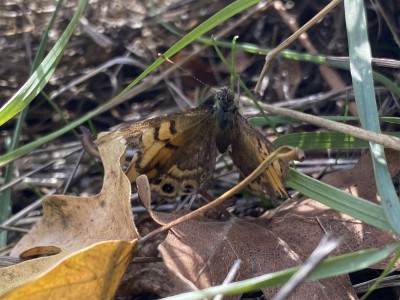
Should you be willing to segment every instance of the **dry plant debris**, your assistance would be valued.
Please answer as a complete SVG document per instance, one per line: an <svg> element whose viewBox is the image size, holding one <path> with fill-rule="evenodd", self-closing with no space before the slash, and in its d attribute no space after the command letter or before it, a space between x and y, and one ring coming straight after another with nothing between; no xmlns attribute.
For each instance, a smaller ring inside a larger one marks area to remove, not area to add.
<svg viewBox="0 0 400 300"><path fill-rule="evenodd" d="M73 300L76 295L74 291L79 286L89 294L100 292L99 299L103 292L106 299L113 295L126 268L130 261L133 247L137 240L138 236L132 215L130 202L131 186L120 165L120 159L125 150L125 145L116 140L98 147L103 162L105 174L103 188L99 194L89 197L80 197L60 195L48 196L43 202L44 216L19 242L12 250L11 255L17 257L28 258L32 255L39 255L54 254L54 250L58 249L61 253L55 255L32 260L5 268L0 269L1 294L10 291L11 300L15 292L17 296L52 295L57 291L58 295L66 294ZM55 281L55 274L60 277ZM66 287L64 282L71 282ZM17 290L12 291L15 287L21 287Z"/></svg>
<svg viewBox="0 0 400 300"><path fill-rule="evenodd" d="M38 259L22 263L14 267L5 268L4 272L0 275L3 280L6 276L13 279L13 284L8 281L3 283L8 283L7 288L13 287L14 284L19 283L20 275L19 271L26 272L29 278L26 283L10 290L1 296L1 299L82 299L111 299L119 285L122 277L132 257L132 251L137 241L130 242L118 240L96 243L91 246L75 252L61 259L58 255L47 258ZM43 266L42 274L36 274ZM34 274L38 276L31 276Z"/></svg>
<svg viewBox="0 0 400 300"><path fill-rule="evenodd" d="M199 289L221 284L236 259L242 260L243 262L236 280L241 280L299 265L308 258L326 232L329 232L341 240L341 246L333 254L337 255L359 250L385 246L397 240L394 236L359 221L311 199L303 199L295 201L290 201L270 218L268 213L261 217L253 220L233 219L225 222L199 217L172 228L165 241L160 246L160 251L167 266L174 274L176 278L193 283ZM309 299L313 295L319 299L343 299L356 296L347 275L304 284L292 295L290 299ZM360 190L364 198L377 202L376 189L373 189L373 172L371 165L366 163L371 157L366 152L355 167L349 171L341 171L322 179L334 185L340 182L337 186L342 188L342 177L347 185ZM399 154L394 151L389 151L387 158L394 174L399 173ZM154 213L158 222L171 222L172 214ZM267 289L264 294L268 300L278 289ZM385 261L374 267L379 269L385 267ZM239 296L230 296L234 299L239 299ZM365 186L372 187L368 190L364 190Z"/></svg>
<svg viewBox="0 0 400 300"><path fill-rule="evenodd" d="M290 201L274 215L267 214L257 219L232 219L224 222L200 216L171 229L160 248L165 263L159 268L149 264L131 264L132 269L139 268L139 272L123 281L123 286L130 286L129 296L141 295L140 286L147 285L144 292L161 296L222 283L235 258L241 258L244 262L235 279L242 279L300 264L307 258L326 230L332 232L343 241L336 254L386 245L394 241L394 237L309 199ZM92 197L48 196L43 204L44 218L12 249L13 256L61 253L51 256L34 259L0 270L0 286L4 299L50 295L76 298L74 291L86 288L90 296L111 298L136 245L133 241L138 237L132 218L130 203L130 187L118 164L124 145L114 144L107 154L102 156L105 172L104 186L100 193ZM226 1L157 1L103 0L93 2L88 8L86 16L46 90L54 96L69 120L73 120L117 93L155 59L156 53L166 49L179 38L159 24L159 19L185 33L230 2ZM351 100L350 81L342 71L332 70L299 61L279 59L269 79L271 83L264 91L263 102L280 101L283 106L297 105L295 109L320 114L343 115L345 101ZM0 101L8 99L23 82L29 72L27 63L37 46L54 6L54 1L26 2L15 0L0 4L1 11L9 12L0 23L2 61ZM293 1L293 9L275 0L275 11L266 7L243 20L232 20L226 25L239 24L231 33L240 36L240 42L272 47L291 34L294 28L286 28L287 23L302 24L323 7L325 2ZM92 119L102 130L123 121L134 121L171 111L171 100L185 102L171 92L173 85L167 81L139 95L129 103L113 108L110 113ZM328 55L347 56L346 35L341 21L343 10L337 9L327 16L298 43L293 45L293 50L314 49ZM323 180L346 191L377 202L369 156L363 155L357 166L351 170L326 175ZM32 141L65 124L61 118L41 96L33 102L21 141ZM356 298L347 276L302 285L292 297L305 298L317 295L321 298ZM371 21L374 57L386 57L388 46L381 47L382 41L391 34L398 43L397 33L392 29L398 6L390 2L376 4L379 8L375 24L380 24L379 35ZM221 83L230 73L211 52L204 51L201 57L193 58L186 68L208 84ZM253 86L258 68L263 62L263 57L239 52L235 64L248 86ZM398 105L386 88L376 90L382 103L382 115L389 116L398 114ZM29 182L15 187L16 206L22 207L32 198L30 188L40 186ZM58 36L75 7L76 1L66 1L66 7L50 37L52 43ZM42 158L43 152L39 152L17 162L17 173L23 174ZM393 174L398 174L398 153L386 154ZM154 213L159 221L168 222L182 215L183 211L169 214ZM13 133L11 121L2 128L2 141ZM187 95L194 95L193 84L183 81L182 92ZM160 240L146 242L139 251L151 245L155 257ZM46 178L57 178L61 163L46 173ZM165 280L167 276L176 280L175 290L166 288ZM68 145L71 135L56 141L53 145ZM291 130L315 130L307 125L301 125ZM79 181L72 189L80 194L83 189ZM97 67L108 63L112 66L95 73ZM85 172L95 169L86 161ZM70 173L65 166L73 163L64 160L64 173ZM124 55L123 66L114 64ZM355 108L350 102L350 113L357 115ZM275 290L266 290L264 295L271 296ZM74 81L90 74L77 85ZM49 144L50 157L56 153ZM165 275L166 265L173 275ZM5 154L6 150L3 141L0 147ZM100 180L92 175L92 183ZM339 90L332 97L330 90ZM386 267L383 261L376 268ZM76 271L80 275L71 280ZM390 124L385 129L397 128ZM179 75L173 83L179 84ZM185 52L191 54L196 47ZM374 4L368 4L371 12ZM333 82L326 77L336 78Z"/></svg>
<svg viewBox="0 0 400 300"><path fill-rule="evenodd" d="M124 242L134 240L138 237L132 218L129 199L131 185L120 167L120 159L125 150L125 145L117 140L110 140L99 148L105 171L105 178L102 191L98 195L90 197L51 196L44 200L44 217L14 248L12 254L26 256L34 249L33 254L53 253L55 247L61 250L59 254L32 260L13 266L1 269L0 273L3 293L8 291L10 296L37 294L46 296L50 289L62 293L68 293L69 289L84 284L89 291L100 288L115 291L116 286L128 263L134 243ZM296 266L304 262L314 249L327 229L342 240L342 246L335 254L381 246L395 241L394 237L331 209L311 199L291 201L271 217L267 214L257 219L232 219L224 222L203 217L193 218L171 229L165 240L160 246L160 251L167 267L173 274L173 278L179 281L174 292L183 292L189 289L210 287L222 283L230 268L236 259L241 259L243 263L236 280L251 278L255 276ZM349 281L345 275L332 279L302 284L292 295L293 299L318 295L318 299L356 297ZM372 168L365 168L365 160L370 158L365 154L358 165L351 171L351 179L359 178L363 175L372 173ZM152 212L153 218L159 223L164 224L182 215L185 211L177 213ZM63 283L72 270L76 270L78 278L67 289ZM388 154L389 164L397 166L391 171L399 173L398 155ZM109 259L108 269L97 268L98 259L93 260L91 254L105 261ZM365 197L376 201L376 192L371 189ZM268 299L275 293L276 288L263 291ZM61 280L54 282L53 274L59 274ZM148 189L143 194L144 199L151 197ZM357 185L356 181L346 183L352 186ZM240 294L229 298L239 300ZM350 171L343 171L344 175ZM109 241L118 239L123 241Z"/></svg>

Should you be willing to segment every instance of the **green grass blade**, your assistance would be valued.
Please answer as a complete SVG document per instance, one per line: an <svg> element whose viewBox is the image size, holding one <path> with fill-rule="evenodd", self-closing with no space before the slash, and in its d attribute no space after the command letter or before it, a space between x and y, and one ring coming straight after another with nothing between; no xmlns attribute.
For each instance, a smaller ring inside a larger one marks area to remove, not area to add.
<svg viewBox="0 0 400 300"><path fill-rule="evenodd" d="M83 117L76 120L72 122L60 129L50 134L36 140L35 141L20 147L14 151L5 154L0 157L0 167L4 166L18 158L45 144L66 133L80 125L88 120L94 116L98 113L98 109L87 114Z"/></svg>
<svg viewBox="0 0 400 300"><path fill-rule="evenodd" d="M58 0L57 3L56 7L52 15L48 25L44 33L38 48L38 50L36 54L33 62L33 66L31 74L32 74L35 69L39 66L41 61L42 61L45 54L45 51L47 47L48 43L49 33L51 29L52 29L54 25L59 12L60 12L61 8L62 8L63 0Z"/></svg>
<svg viewBox="0 0 400 300"><path fill-rule="evenodd" d="M280 51L279 56L289 59L300 61L308 62L316 64L322 64L341 69L346 70L351 70L348 62L335 61L326 56L320 55L313 55L306 53L301 53L297 51L290 50L286 50ZM373 71L373 76L375 80L385 86L393 93L400 98L400 87L392 80L380 73ZM251 53L261 55L267 55L272 49L262 48L257 45L249 43L238 43L236 48ZM222 41L216 41L216 44L220 47L226 48L230 48L231 46L230 42L220 40ZM212 45L212 39L208 38L199 38L198 41L203 43L207 45Z"/></svg>
<svg viewBox="0 0 400 300"><path fill-rule="evenodd" d="M394 124L400 124L400 118L396 117L382 117L384 118L380 118L380 119L385 121L386 122Z"/></svg>
<svg viewBox="0 0 400 300"><path fill-rule="evenodd" d="M10 100L5 103L0 109L0 125L2 125L13 117L32 101L47 83L52 75L61 58L64 51L71 36L79 21L79 19L83 12L87 4L88 0L81 0L76 12L68 26L58 41L27 81Z"/></svg>
<svg viewBox="0 0 400 300"><path fill-rule="evenodd" d="M355 98L358 112L363 128L380 133L380 126L374 90L374 84L372 76L371 53L368 37L365 9L363 0L345 0L345 16L349 47L350 68L353 84ZM378 192L382 200L384 211L394 231L400 235L400 204L387 167L383 146L374 143L370 143L370 148L371 152L375 178Z"/></svg>
<svg viewBox="0 0 400 300"><path fill-rule="evenodd" d="M48 39L48 35L49 31L53 28L57 15L61 8L63 1L62 0L58 1L58 2L47 27L43 35L34 60L32 66L30 74L36 69L42 59L44 55L45 50L47 46ZM12 189L7 189L0 193L0 223L2 223L9 218L11 213L12 201ZM19 143L20 139L20 134L28 112L29 105L26 105L19 115L15 126L11 143L7 151L12 151L16 149ZM5 170L4 179L4 185L10 182L13 176L14 172L14 164L9 164ZM4 231L0 233L0 248L7 244L7 240L8 232Z"/></svg>
<svg viewBox="0 0 400 300"><path fill-rule="evenodd" d="M368 142L354 137L346 134L335 132L305 132L303 133L295 133L283 135L274 141L274 145L278 147L286 145L300 148L304 150L323 149L355 149L366 148L370 145ZM400 132L386 132L385 134L391 135L395 136L400 137Z"/></svg>
<svg viewBox="0 0 400 300"><path fill-rule="evenodd" d="M365 250L326 259L319 264L315 270L307 277L307 280L317 280L357 271L365 268L383 260L400 247L399 242L388 246L382 249L373 249ZM209 298L219 294L231 295L244 293L284 284L300 267L297 267L260 276L254 278L219 286L209 288L198 291L187 293L165 298L163 300L189 300Z"/></svg>
<svg viewBox="0 0 400 300"><path fill-rule="evenodd" d="M30 151L37 148L46 143L62 135L85 122L91 118L122 102L123 96L126 92L138 83L142 79L164 62L163 58L159 58L143 72L126 88L118 95L107 103L89 112L85 115L64 127L50 134L0 157L0 167L5 165L14 160L26 154ZM194 29L169 49L165 54L168 57L176 53L203 34L212 29L234 15L259 2L259 0L254 0L250 1L246 0L238 0L229 5L211 17L203 23Z"/></svg>
<svg viewBox="0 0 400 300"><path fill-rule="evenodd" d="M275 125L282 124L297 124L302 123L297 120L292 119L287 117L279 116L274 116L268 115L270 122L268 122L262 117L255 117L248 120L254 125L257 126L267 126L271 123ZM358 117L352 116L319 116L322 118L338 122L347 122L354 121L358 122L360 120ZM384 122L394 124L400 124L400 118L396 117L381 117L379 118L380 122Z"/></svg>
<svg viewBox="0 0 400 300"><path fill-rule="evenodd" d="M204 22L192 30L176 43L167 50L164 54L166 57L170 57L178 52L191 43L199 38L204 34L222 23L233 16L254 5L261 0L237 0L224 8L212 16ZM165 61L163 58L159 58L143 72L126 88L120 93L122 94L130 89L146 76L154 70Z"/></svg>
<svg viewBox="0 0 400 300"><path fill-rule="evenodd" d="M292 169L290 169L288 179L287 177L286 185L293 188L301 193L326 205L334 209L344 213L366 223L386 231L393 231L385 216L385 214L382 207L376 204L358 197L353 196L334 187L307 176Z"/></svg>
<svg viewBox="0 0 400 300"><path fill-rule="evenodd" d="M334 132L306 132L302 133L296 133L284 135L275 140L274 143L277 147L287 145L300 148L304 150L323 149L355 149L364 148L368 147L368 142L361 140L351 136L340 133Z"/></svg>
<svg viewBox="0 0 400 300"><path fill-rule="evenodd" d="M390 262L388 263L383 271L379 276L379 277L374 280L375 282L369 287L368 291L364 294L360 300L367 300L370 294L380 286L383 281L392 271L392 270L396 269L396 264L397 262L400 258L400 252L398 248L396 252L392 257Z"/></svg>

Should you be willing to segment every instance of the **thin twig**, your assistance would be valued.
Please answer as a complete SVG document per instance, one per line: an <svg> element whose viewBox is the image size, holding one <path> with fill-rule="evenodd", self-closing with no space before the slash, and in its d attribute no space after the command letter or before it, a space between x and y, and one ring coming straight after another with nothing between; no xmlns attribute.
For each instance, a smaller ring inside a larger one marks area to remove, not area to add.
<svg viewBox="0 0 400 300"><path fill-rule="evenodd" d="M221 286L226 285L232 282L233 282L234 279L240 268L242 262L240 259L236 259L234 263L227 275ZM221 300L223 299L223 295L221 294L217 295L216 295L213 300Z"/></svg>
<svg viewBox="0 0 400 300"><path fill-rule="evenodd" d="M273 298L273 300L282 300L287 299L289 295L293 292L298 285L305 280L308 275L317 267L319 263L335 249L336 249L339 244L339 240L336 239L329 235L325 235L320 242L316 249L312 253L305 263L290 279L279 291Z"/></svg>
<svg viewBox="0 0 400 300"><path fill-rule="evenodd" d="M321 64L319 67L322 76L326 82L332 90L339 90L344 88L345 84L337 72L333 69L327 65ZM281 1L274 1L274 6L280 15L283 21L295 34L299 29L297 20L289 14L284 6ZM318 50L314 46L310 40L307 33L303 32L298 38L299 41L306 50L309 53L313 55L319 55Z"/></svg>
<svg viewBox="0 0 400 300"><path fill-rule="evenodd" d="M55 193L56 189L52 189L44 196L18 212L2 223L1 225L6 226L10 226L16 223L17 221L25 216L33 210L41 206L42 202L44 198L51 195ZM1 233L2 229L0 229L0 231Z"/></svg>
<svg viewBox="0 0 400 300"><path fill-rule="evenodd" d="M43 165L16 178L4 185L0 187L0 192L1 192L9 188L22 181L26 178L50 166L60 161L60 159L66 158L70 156L80 149L76 149L62 156Z"/></svg>
<svg viewBox="0 0 400 300"><path fill-rule="evenodd" d="M277 107L269 104L260 103L260 106L268 112L270 113L287 117L330 130L347 134L366 141L372 142L383 145L385 147L400 151L400 138L367 130L357 127L325 119L312 115L284 108Z"/></svg>
<svg viewBox="0 0 400 300"><path fill-rule="evenodd" d="M296 159L299 155L299 149L287 146L284 146L279 148L273 152L248 176L234 187L213 201L171 222L166 224L151 232L139 240L143 243L161 233L179 224L188 220L196 217L206 212L219 205L239 191L245 187L258 176L265 171L265 170L274 160L279 159Z"/></svg>
<svg viewBox="0 0 400 300"><path fill-rule="evenodd" d="M86 150L82 149L77 161L71 174L67 181L63 190L62 194L65 194L73 179L74 178L80 164L83 157L85 153L85 151Z"/></svg>
<svg viewBox="0 0 400 300"><path fill-rule="evenodd" d="M333 0L317 14L297 31L289 37L283 42L268 53L265 60L266 60L265 64L262 70L255 88L255 93L260 93L261 85L263 79L268 72L270 68L271 61L283 50L288 47L291 43L298 39L300 35L307 31L310 28L341 2L343 0Z"/></svg>
<svg viewBox="0 0 400 300"><path fill-rule="evenodd" d="M0 229L3 230L19 232L23 233L27 233L30 231L27 229L17 227L9 226L0 225Z"/></svg>

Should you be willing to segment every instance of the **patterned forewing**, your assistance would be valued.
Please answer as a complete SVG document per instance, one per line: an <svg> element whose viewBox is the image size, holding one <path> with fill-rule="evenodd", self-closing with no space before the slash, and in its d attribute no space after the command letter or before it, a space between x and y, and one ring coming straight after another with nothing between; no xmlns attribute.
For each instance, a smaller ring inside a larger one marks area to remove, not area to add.
<svg viewBox="0 0 400 300"><path fill-rule="evenodd" d="M212 176L217 152L215 143L214 130L211 129L214 122L210 115L199 125L192 128L193 133L187 130L175 138L171 140L171 144L176 145L181 139L185 146L177 148L171 155L166 164L161 164L156 168L158 172L159 176L151 180L153 190L162 197L169 198L179 195L185 195L204 192ZM160 156L163 156L164 148L160 152Z"/></svg>
<svg viewBox="0 0 400 300"><path fill-rule="evenodd" d="M195 193L200 190L211 177L215 162L216 150L212 127L213 122L210 110L206 108L198 108L186 112L171 114L136 123L113 132L111 138L124 138L128 147L136 151L127 169L126 173L131 182L135 182L139 175L144 174L148 176L153 192L161 197L171 198L179 195Z"/></svg>

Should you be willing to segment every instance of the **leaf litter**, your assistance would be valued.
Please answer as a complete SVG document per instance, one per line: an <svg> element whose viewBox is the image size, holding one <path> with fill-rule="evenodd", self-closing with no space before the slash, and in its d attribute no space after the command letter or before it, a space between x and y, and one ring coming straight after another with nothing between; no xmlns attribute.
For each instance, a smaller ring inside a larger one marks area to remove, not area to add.
<svg viewBox="0 0 400 300"><path fill-rule="evenodd" d="M268 212L261 217L244 219L232 218L227 221L220 221L202 216L198 216L171 228L165 240L160 244L159 249L166 266L171 273L175 288L173 293L177 293L214 286L222 283L235 260L242 259L242 265L234 280L242 280L300 265L307 259L327 230L341 239L341 246L333 253L337 255L368 248L384 246L396 240L393 236L329 208L311 199L289 200L278 212L272 213ZM120 166L120 159L126 147L117 139L99 148L105 169L104 185L100 193L91 197L78 197L58 195L50 196L44 200L44 218L13 248L12 255L51 254L58 248L61 252L55 255L32 260L0 270L2 292L21 293L16 295L28 295L34 291L30 282L44 281L42 293L46 294L53 272L59 272L69 262L76 266L73 257L101 245L100 241L120 240L131 241L138 238L130 207L130 185ZM373 186L373 178L364 175L373 173L368 160L370 155L366 152L352 170L337 172L334 176L326 175L322 180L355 193L361 189L363 197L376 202L376 192ZM329 279L303 283L291 294L292 299L316 296L320 299L356 297L348 276L344 275ZM141 188L141 196L153 219L161 225L166 224L188 212L163 213L150 211L150 194ZM84 270L95 273L96 263L89 259L82 262ZM388 158L391 166L398 166L399 156L389 151ZM269 299L277 292L278 288L264 289L263 294ZM129 261L125 258L116 270L124 271ZM97 282L91 288L103 286L97 279L88 282ZM113 261L108 272L112 272L118 259ZM399 171L397 167L390 170L394 175ZM239 299L240 295L234 295L228 299ZM384 262L375 267L380 268L385 267ZM134 247L125 243L125 249ZM373 187L367 190L362 187L366 186ZM64 294L65 290L55 288ZM107 253L112 257L116 256L112 253Z"/></svg>
<svg viewBox="0 0 400 300"><path fill-rule="evenodd" d="M393 241L393 237L342 214L336 213L328 208L310 199L291 201L271 218L268 214L258 219L230 220L225 223L202 217L191 220L172 229L162 246L163 256L174 274L186 274L184 270L189 270L186 280L186 289L196 289L195 282L199 285L218 281L226 276L229 263L224 256L229 258L246 256L246 250L254 259L248 259L239 272L238 279L246 269L249 275L264 269L263 264L267 264L266 270L273 270L303 261L312 250L325 230L330 231L343 238L342 246L336 254L359 249L384 245ZM44 209L48 222L34 228L31 232L35 232L13 251L14 256L22 253L26 255L62 251L56 255L28 261L11 268L27 268L19 273L7 273L11 277L26 272L29 280L36 279L35 274L38 276L63 260L63 255L70 253L79 255L81 249L89 245L100 246L96 241L130 238L129 229L126 235L119 236L120 226L108 223L109 227L95 223L97 218L107 223L110 219L95 209L103 204L91 197L83 198L79 206L79 197L54 196L45 201ZM373 186L371 166L367 157L363 163L359 163L357 170L345 171L325 176L326 181L345 190L376 202L376 192ZM218 258L222 258L221 270L215 270L206 277L203 273L210 272L210 262ZM319 80L312 80L307 76L302 76L308 80L307 87L314 86L313 92L320 92L321 85ZM64 69L59 69L59 77L68 80L72 64L68 63ZM72 220L78 210L81 215L86 213L87 219L94 219L93 223L82 219ZM174 219L181 214L164 214L159 218L168 221ZM333 280L312 286L316 289L331 282L337 287L341 286L339 281ZM212 245L213 252L204 253L204 243L210 244L211 240L216 243ZM347 278L343 275L341 289L346 290L349 283ZM203 232L209 229L215 229L219 240L212 239L213 232ZM174 251L180 254L175 261L169 262L168 255L176 255ZM182 249L177 248L178 242L185 242L186 237L191 244L183 244ZM399 166L398 161L393 161L388 157L389 166ZM272 260L268 263L261 258L265 252ZM244 229L244 233L239 232L246 226L254 228L254 232ZM4 281L6 271L1 275L0 286ZM110 15L119 19L119 15L111 11ZM41 118L51 116L47 110ZM97 224L103 230L92 230ZM15 78L24 78L25 71ZM77 211L68 210L75 204ZM110 232L113 225L117 236ZM132 5L137 10L139 6L128 1ZM191 263L189 255L195 255ZM313 94L303 89L304 94ZM275 98L275 94L269 93L271 98ZM106 170L106 177L112 173ZM385 267L384 263L375 267ZM275 27L266 25L266 29ZM15 48L11 54L15 57ZM271 245L266 245L267 238ZM134 36L127 40L135 40ZM175 234L178 241L173 240ZM108 18L106 24L111 24ZM87 57L97 57L92 54ZM82 202L89 202L87 206ZM196 270L189 269L196 266ZM104 209L110 208L107 204ZM118 222L119 218L112 220ZM366 169L360 170L365 165ZM301 295L298 290L296 295ZM125 12L127 7L123 5ZM313 74L318 72L308 72Z"/></svg>
<svg viewBox="0 0 400 300"><path fill-rule="evenodd" d="M163 242L159 246L160 253L175 282L175 293L204 288L221 284L236 259L242 260L242 266L234 280L242 280L300 265L307 259L327 230L341 239L341 246L333 253L337 255L368 248L384 246L396 240L393 236L329 208L311 199L290 200L277 212L272 214L268 212L261 217L244 219L232 218L226 222L199 216L191 219L172 228ZM33 291L29 282L44 280L43 294L50 286L47 277L63 268L70 258L82 254L82 249L91 245L101 247L99 242L112 240L131 241L138 238L130 207L130 184L120 166L120 159L126 147L119 141L114 140L99 148L105 169L105 177L103 187L100 193L91 197L80 197L57 195L47 197L43 202L44 216L14 248L12 252L13 256L29 256L29 254L53 254L55 249L59 249L60 253L55 255L32 260L0 270L2 292L29 293ZM363 197L375 202L377 198L372 176L364 176L372 173L368 153L364 153L357 165L352 170L337 172L334 176L326 175L322 180L357 194L359 190ZM291 296L292 298L317 296L322 299L357 297L347 276L344 275L329 279L304 283ZM186 210L172 213L163 213L150 211L150 194L142 189L141 196L153 219L160 224L165 224L185 214ZM392 174L398 174L398 155L389 151L388 158ZM95 273L96 268L88 258L82 267ZM263 291L267 298L272 297L279 288L271 288ZM121 267L124 271L129 260L124 259ZM107 272L115 271L114 260ZM241 295L234 295L228 299L238 299ZM382 263L375 267L382 268L386 266ZM134 244L129 244L131 250ZM114 253L108 253L112 258Z"/></svg>
<svg viewBox="0 0 400 300"><path fill-rule="evenodd" d="M308 258L326 232L329 232L341 240L341 245L332 255L337 255L359 250L385 246L397 240L394 236L359 221L311 199L292 200L271 217L270 211L256 219L232 219L226 222L199 217L190 220L171 229L166 239L160 246L160 251L167 266L176 277L192 283L199 289L221 284L236 259L243 260L236 280L242 280L300 265ZM326 175L322 180L342 188L351 186L360 191L365 199L377 202L376 190L373 186L373 171L371 166L369 153L364 153L355 167L351 170L337 172L331 175ZM304 283L290 297L294 299L305 299L315 296L319 299L332 299L357 298L347 274L333 278ZM393 175L399 173L399 154L389 150L388 161ZM172 218L181 216L182 212L171 214L153 212L159 222L169 223ZM267 299L274 295L278 288L263 290ZM387 260L374 266L376 268L385 268ZM239 296L230 296L230 299L239 299ZM363 186L372 187L366 191ZM177 292L186 292L186 288Z"/></svg>
<svg viewBox="0 0 400 300"><path fill-rule="evenodd" d="M89 197L82 197L59 195L48 196L43 202L43 217L17 244L11 252L12 256L27 258L31 255L45 255L54 254L55 249L59 250L58 254L31 260L9 267L0 269L0 287L1 295L17 287L22 295L33 293L32 288L40 286L44 296L51 291L70 296L74 298L72 291L78 283L82 286L86 282L86 290L90 294L100 287L110 290L112 296L130 260L132 250L138 235L133 219L130 202L131 185L121 168L119 161L125 150L125 145L116 140L98 147L103 162L105 175L102 189L99 194ZM67 292L64 288L63 280L72 276L74 284L68 285ZM90 259L100 254L101 259ZM56 278L52 277L53 272L58 274ZM103 262L100 269L99 261ZM34 285L28 284L34 280Z"/></svg>

